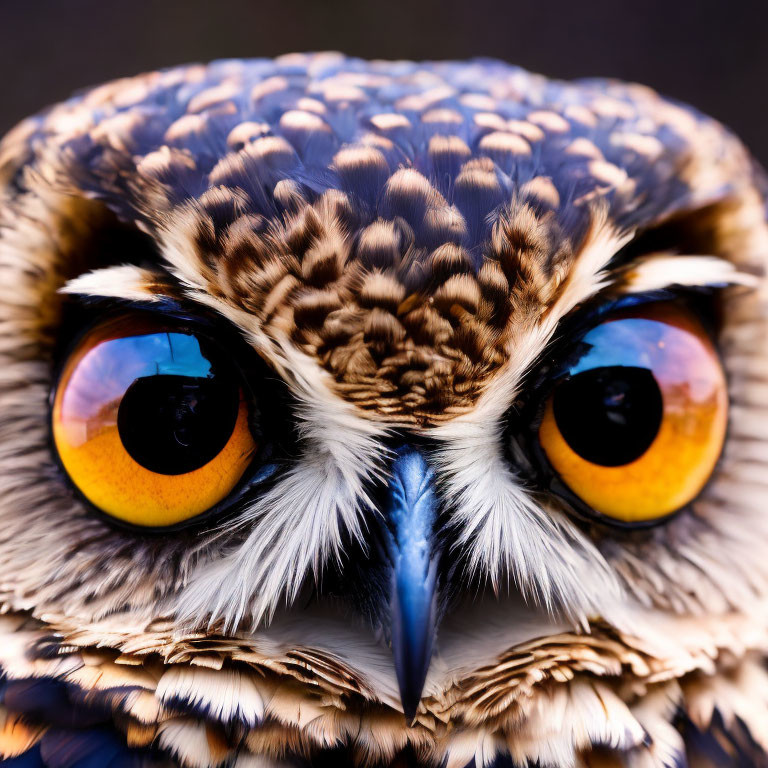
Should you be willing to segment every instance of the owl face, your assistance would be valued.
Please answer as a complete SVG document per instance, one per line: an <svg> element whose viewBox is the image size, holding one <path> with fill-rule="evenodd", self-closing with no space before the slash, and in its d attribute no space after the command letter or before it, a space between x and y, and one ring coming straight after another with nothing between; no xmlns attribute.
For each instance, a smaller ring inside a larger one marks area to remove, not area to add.
<svg viewBox="0 0 768 768"><path fill-rule="evenodd" d="M324 54L178 68L100 86L21 124L0 144L0 356L0 666L5 677L0 756L74 754L67 766L110 755L189 766L354 765L665 765L724 757L759 762L766 738L768 611L765 383L767 369L764 269L768 246L762 176L738 141L714 121L635 85L552 82L499 63L370 63Z"/></svg>

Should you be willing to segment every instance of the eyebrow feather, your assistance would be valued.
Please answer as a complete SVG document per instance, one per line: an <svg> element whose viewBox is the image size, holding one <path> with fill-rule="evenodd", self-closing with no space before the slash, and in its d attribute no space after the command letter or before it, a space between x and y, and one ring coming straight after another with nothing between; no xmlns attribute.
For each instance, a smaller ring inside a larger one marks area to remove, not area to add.
<svg viewBox="0 0 768 768"><path fill-rule="evenodd" d="M688 287L723 287L731 285L739 285L752 288L758 285L759 280L757 276L740 270L732 263L720 257L709 255L683 255L667 252L645 254L621 270L619 279L615 285L622 293L646 293L675 286Z"/></svg>
<svg viewBox="0 0 768 768"><path fill-rule="evenodd" d="M68 281L59 291L64 294L97 298L113 298L136 302L155 302L177 294L178 290L168 279L167 275L161 271L126 264L93 270L80 275Z"/></svg>

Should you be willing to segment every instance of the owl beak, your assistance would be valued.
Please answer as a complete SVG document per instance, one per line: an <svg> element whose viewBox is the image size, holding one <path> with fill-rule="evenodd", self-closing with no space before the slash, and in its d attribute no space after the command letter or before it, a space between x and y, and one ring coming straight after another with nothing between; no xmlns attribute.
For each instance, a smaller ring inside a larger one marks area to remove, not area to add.
<svg viewBox="0 0 768 768"><path fill-rule="evenodd" d="M406 447L397 451L392 467L386 496L385 535L387 550L391 564L389 602L389 634L404 713L409 722L413 722L419 705L431 659L436 632L437 614L436 593L438 556L433 545L435 523L438 507L434 484L434 473L419 450Z"/></svg>

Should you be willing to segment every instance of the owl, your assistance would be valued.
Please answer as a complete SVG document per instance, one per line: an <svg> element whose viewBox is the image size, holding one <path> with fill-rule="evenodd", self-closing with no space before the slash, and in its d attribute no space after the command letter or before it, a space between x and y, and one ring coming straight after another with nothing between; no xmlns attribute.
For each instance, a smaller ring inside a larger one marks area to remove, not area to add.
<svg viewBox="0 0 768 768"><path fill-rule="evenodd" d="M494 61L426 63L363 61L333 53L177 67L98 86L21 123L0 143L0 753L4 765L20 767L345 768L703 768L768 765L768 237L765 176L739 141L716 121L643 87L603 79L561 83Z"/></svg>

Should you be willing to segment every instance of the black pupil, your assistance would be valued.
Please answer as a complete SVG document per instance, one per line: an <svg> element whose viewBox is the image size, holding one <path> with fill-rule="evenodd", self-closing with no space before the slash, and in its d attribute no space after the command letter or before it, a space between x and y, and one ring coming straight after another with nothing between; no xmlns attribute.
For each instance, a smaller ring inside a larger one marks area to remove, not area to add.
<svg viewBox="0 0 768 768"><path fill-rule="evenodd" d="M125 393L118 410L117 425L123 445L134 460L153 472L169 475L183 474L199 468L217 456L227 443L233 431L237 419L239 403L239 386L233 375L219 372L209 377L200 378L177 375L157 375L137 378Z"/></svg>
<svg viewBox="0 0 768 768"><path fill-rule="evenodd" d="M579 456L592 463L605 466L618 466L630 463L643 455L653 442L660 428L663 412L663 401L660 389L651 371L645 368L613 366L596 368L579 373L559 384L554 393L553 402L554 416L561 433L568 444Z"/></svg>

